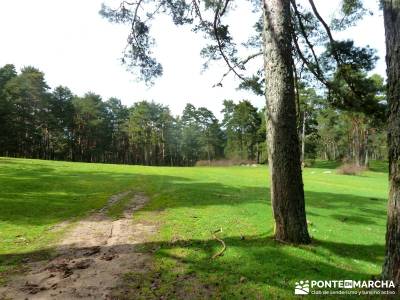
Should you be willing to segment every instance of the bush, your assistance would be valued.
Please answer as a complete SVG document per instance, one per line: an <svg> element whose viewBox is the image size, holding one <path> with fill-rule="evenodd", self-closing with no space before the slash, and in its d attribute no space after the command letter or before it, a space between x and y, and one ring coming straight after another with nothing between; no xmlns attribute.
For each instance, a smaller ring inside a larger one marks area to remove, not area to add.
<svg viewBox="0 0 400 300"><path fill-rule="evenodd" d="M256 162L251 160L231 159L221 159L219 160L210 160L212 161L206 160L200 160L196 162L195 166L199 167L202 166L218 166L222 167L227 166L233 166L244 165L251 166L256 164Z"/></svg>
<svg viewBox="0 0 400 300"><path fill-rule="evenodd" d="M348 163L341 166L337 169L337 173L339 174L348 175L359 175L363 172L367 170L367 168L363 166L359 166L355 164L350 164Z"/></svg>
<svg viewBox="0 0 400 300"><path fill-rule="evenodd" d="M305 159L302 163L302 165L304 168L308 168L313 166L315 162L315 159Z"/></svg>

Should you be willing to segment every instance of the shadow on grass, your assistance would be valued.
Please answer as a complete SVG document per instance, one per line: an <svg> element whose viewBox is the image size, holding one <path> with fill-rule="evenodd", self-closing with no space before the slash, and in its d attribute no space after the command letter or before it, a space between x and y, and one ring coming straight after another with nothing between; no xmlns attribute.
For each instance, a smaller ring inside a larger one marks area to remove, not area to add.
<svg viewBox="0 0 400 300"><path fill-rule="evenodd" d="M333 214L329 216L343 223L352 224L362 224L367 225L376 224L376 222L370 218L362 216L355 215L337 214Z"/></svg>
<svg viewBox="0 0 400 300"><path fill-rule="evenodd" d="M40 167L35 163L35 168L30 170L7 170L3 173L0 168L0 182L2 189L0 196L0 220L11 224L28 225L46 225L61 220L75 217L102 206L111 191L120 192L119 186L125 189L130 187L151 194L159 194L162 190L162 197L151 203L143 210L161 210L179 207L201 207L208 206L241 205L245 203L261 203L270 206L270 192L267 187L249 186L234 187L216 182L200 182L184 177L161 175L146 175L135 173L72 171L65 170L61 173L54 169L47 167ZM323 209L336 213L331 216L339 222L362 225L369 224L375 224L375 219L386 214L385 199L363 197L349 194L340 194L306 191L306 205L309 215L319 216L313 209ZM343 216L335 210L347 210Z"/></svg>
<svg viewBox="0 0 400 300"><path fill-rule="evenodd" d="M369 165L369 170L375 172L388 173L388 162L386 161L371 161Z"/></svg>
<svg viewBox="0 0 400 300"><path fill-rule="evenodd" d="M349 270L349 268L339 265L334 261L330 262L326 252L333 253L345 258L361 260L378 264L384 248L380 245L355 245L318 240L314 240L311 245L294 247L280 244L267 236L248 236L244 239L240 236L223 237L227 247L225 255L216 259L210 258L218 249L219 243L212 239L205 240L191 239L137 244L137 251L148 253L153 253L160 259L168 262L165 266L155 270L146 275L141 274L139 278L134 274L128 274L125 278L125 289L129 292L138 293L147 296L147 287L153 286L155 281L159 280L159 290L152 288L152 292L158 297L162 296L173 297L174 290L185 282L178 282L177 278L182 275L189 275L190 279L196 278L196 284L195 288L201 290L236 298L241 294L248 297L257 297L257 293L266 294L262 290L266 287L292 293L294 281L309 279L327 280L338 279L349 279L360 280L371 279L371 274ZM19 261L28 258L30 262L47 261L51 248L22 254L0 254L0 262L4 263L14 261ZM72 245L66 247L72 250L72 260L87 258L87 248L77 248ZM126 253L131 250L131 245L117 245L101 248L105 251L111 251L115 253ZM183 251L190 250L191 255L184 257L177 254L176 250ZM246 257L242 259L232 255L231 251L244 253ZM288 252L296 248L297 255ZM193 284L193 280L189 280L185 284ZM133 291L129 291L129 287L134 287ZM140 286L136 285L138 280L140 280ZM183 271L177 271L181 266Z"/></svg>
<svg viewBox="0 0 400 300"><path fill-rule="evenodd" d="M290 247L277 243L265 235L234 236L222 236L228 248L224 256L214 260L209 259L220 247L219 243L212 239L183 239L139 244L137 247L154 253L161 261L166 262L158 272L166 289L161 291L174 299L170 287L175 288L180 284L185 284L185 280L177 280L175 265L183 265L186 272L197 279L204 289L210 289L218 294L229 295L234 292L236 297L242 292L246 295L254 290L250 298L257 298L257 288L268 286L272 289L293 293L293 281L305 279L368 279L371 275L346 266L345 260L338 263L338 258L353 260L360 260L374 264L380 264L384 251L383 245L375 244L366 245L341 243L314 238L312 246ZM268 187L250 186L235 187L217 182L202 182L180 176L151 175L125 172L106 172L67 170L60 172L45 165L40 166L36 163L33 169L23 169L21 163L21 169L0 169L0 181L2 188L0 195L0 221L14 225L26 226L51 224L59 220L72 218L104 204L105 199L98 202L98 198L111 191L121 192L121 187L133 187L155 197L142 211L157 211L178 208L200 208L212 206L240 206L247 203L262 204L269 211L269 191ZM354 195L306 191L306 199L307 213L310 218L330 218L329 225L340 231L342 224L355 225L377 225L385 214L385 199L362 197ZM0 266L14 266L28 256L33 262L47 259L51 248L19 254L14 253L0 254ZM150 288L156 277L152 272L142 284ZM126 276L127 285L138 279L134 276ZM76 249L78 259L83 249ZM190 255L179 255L180 250ZM122 249L127 245L118 245Z"/></svg>

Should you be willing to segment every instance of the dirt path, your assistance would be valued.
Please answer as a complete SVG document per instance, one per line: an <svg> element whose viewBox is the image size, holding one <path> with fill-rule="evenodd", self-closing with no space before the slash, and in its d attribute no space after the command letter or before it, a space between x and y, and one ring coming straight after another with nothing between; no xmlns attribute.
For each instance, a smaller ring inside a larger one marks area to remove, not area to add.
<svg viewBox="0 0 400 300"><path fill-rule="evenodd" d="M122 275L131 271L143 272L150 265L150 255L142 253L135 252L135 244L145 242L148 237L156 231L155 226L132 222L132 216L133 212L143 207L148 199L142 194L134 195L130 204L125 210L122 217L116 221L107 217L106 212L109 207L128 195L128 192L111 197L107 206L98 212L79 222L65 237L57 246L57 256L50 261L34 262L28 264L29 271L25 274L12 278L6 287L0 288L0 299L107 299L111 299L110 293L120 280Z"/></svg>

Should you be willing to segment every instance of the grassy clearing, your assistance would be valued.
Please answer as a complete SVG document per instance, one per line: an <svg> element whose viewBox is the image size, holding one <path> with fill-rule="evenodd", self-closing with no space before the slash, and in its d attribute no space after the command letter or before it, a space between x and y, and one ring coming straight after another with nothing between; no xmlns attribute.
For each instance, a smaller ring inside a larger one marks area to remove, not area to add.
<svg viewBox="0 0 400 300"><path fill-rule="evenodd" d="M386 215L387 174L383 172L367 172L359 176L337 175L333 164L319 163L313 168L304 169L307 212L314 244L308 246L292 247L275 243L271 238L273 227L271 208L269 203L268 174L266 167L174 168L109 165L40 161L0 158L0 242L0 273L20 264L21 259L27 255L43 254L47 244L57 237L50 229L56 224L64 220L81 217L91 211L104 205L110 195L127 190L143 191L151 197L151 203L135 216L139 219L161 223L160 232L152 241L140 246L146 251L150 250L155 253L155 263L153 272L140 277L140 290L136 288L138 274L126 275L126 288L132 287L136 296L151 297L163 295L172 298L187 294L194 298L202 298L212 295L218 298L287 298L293 295L295 281L306 279L368 279L379 273L383 259ZM210 232L222 227L223 232L219 235L226 243L227 249L223 256L214 260L209 258L222 247L212 237ZM375 164L371 170L384 171L382 164ZM116 207L111 214L115 216L121 213L123 207Z"/></svg>

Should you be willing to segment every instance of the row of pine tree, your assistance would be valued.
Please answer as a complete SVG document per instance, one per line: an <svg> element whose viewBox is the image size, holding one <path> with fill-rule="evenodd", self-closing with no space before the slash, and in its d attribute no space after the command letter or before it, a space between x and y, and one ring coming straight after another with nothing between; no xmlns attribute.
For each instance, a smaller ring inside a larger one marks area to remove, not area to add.
<svg viewBox="0 0 400 300"><path fill-rule="evenodd" d="M8 64L0 68L0 155L19 157L90 162L160 165L193 165L199 160L213 160L227 157L244 160L258 160L265 159L265 124L262 113L247 101L241 101L238 105L231 101L224 101L224 120L220 123L211 111L204 107L197 108L188 103L181 116L173 116L167 106L147 101L136 102L130 108L123 105L119 99L111 98L104 102L96 93L88 93L81 97L75 95L66 87L59 86L51 90L46 83L44 73L33 67L25 67L18 73L13 65Z"/></svg>

